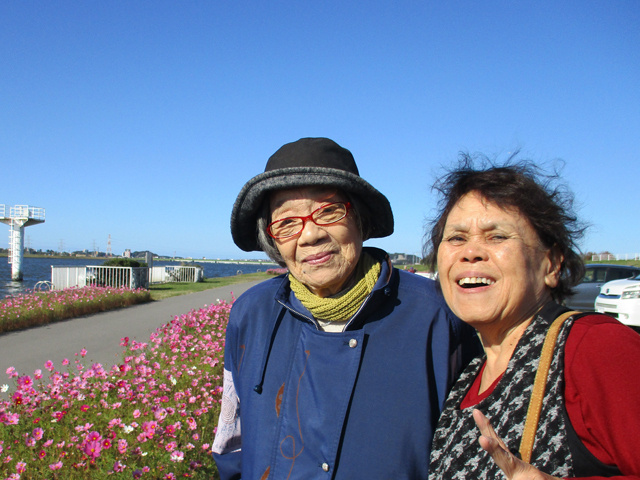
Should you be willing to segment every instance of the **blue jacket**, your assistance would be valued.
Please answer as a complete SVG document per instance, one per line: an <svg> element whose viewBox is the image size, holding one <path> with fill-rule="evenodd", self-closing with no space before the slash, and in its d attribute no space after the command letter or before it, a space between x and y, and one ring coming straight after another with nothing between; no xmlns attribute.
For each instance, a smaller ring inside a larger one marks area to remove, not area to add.
<svg viewBox="0 0 640 480"><path fill-rule="evenodd" d="M436 289L435 282L414 274L391 268L384 251L367 249L369 253L382 260L382 271L374 290L343 333L331 333L320 330L312 316L292 293L286 276L277 277L255 286L236 300L232 309L226 337L224 394L222 408L213 449L221 479L271 480L294 479L427 479L432 436L444 401L457 372L481 349L472 330L455 318Z"/></svg>

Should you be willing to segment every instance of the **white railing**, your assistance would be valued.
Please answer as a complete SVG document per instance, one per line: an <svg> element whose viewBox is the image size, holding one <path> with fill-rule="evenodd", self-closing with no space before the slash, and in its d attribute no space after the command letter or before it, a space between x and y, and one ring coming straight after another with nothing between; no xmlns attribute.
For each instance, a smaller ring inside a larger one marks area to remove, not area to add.
<svg viewBox="0 0 640 480"><path fill-rule="evenodd" d="M629 254L628 252L624 254L595 254L591 256L591 261L603 261L618 260L616 261L625 260L640 260L640 253L635 253Z"/></svg>
<svg viewBox="0 0 640 480"><path fill-rule="evenodd" d="M108 286L117 288L124 287L135 289L136 288L148 288L148 267L126 267L102 266L67 267L52 266L52 272L51 281L53 290L59 290L73 287L96 286Z"/></svg>
<svg viewBox="0 0 640 480"><path fill-rule="evenodd" d="M169 266L141 267L93 266L72 267L52 266L51 282L53 291L67 288L100 285L104 285L118 288L123 287L134 288L148 288L149 284L154 283L187 282L199 282L204 280L203 268L199 266Z"/></svg>
<svg viewBox="0 0 640 480"><path fill-rule="evenodd" d="M11 208L11 218L26 218L45 221L45 209L38 207L32 207L25 205L17 205Z"/></svg>
<svg viewBox="0 0 640 480"><path fill-rule="evenodd" d="M0 204L0 218L30 219L45 221L45 209L40 207L32 207L25 205L18 205L9 207L4 204Z"/></svg>
<svg viewBox="0 0 640 480"><path fill-rule="evenodd" d="M86 267L64 267L52 266L52 272L51 276L52 290L61 290L66 288L86 286Z"/></svg>
<svg viewBox="0 0 640 480"><path fill-rule="evenodd" d="M193 283L203 281L203 268L199 266L155 266L151 268L149 281L152 283L190 282Z"/></svg>
<svg viewBox="0 0 640 480"><path fill-rule="evenodd" d="M86 285L91 286L108 286L118 288L125 287L134 289L137 288L148 288L148 267L132 267L110 266L86 266L87 272Z"/></svg>

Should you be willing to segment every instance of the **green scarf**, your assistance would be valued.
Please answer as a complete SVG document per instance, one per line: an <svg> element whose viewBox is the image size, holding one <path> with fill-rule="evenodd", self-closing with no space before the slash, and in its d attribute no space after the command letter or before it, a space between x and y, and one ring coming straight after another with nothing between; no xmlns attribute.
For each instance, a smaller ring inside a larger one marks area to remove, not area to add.
<svg viewBox="0 0 640 480"><path fill-rule="evenodd" d="M357 265L355 274L357 282L352 288L336 297L322 298L309 291L306 286L289 273L289 278L292 291L301 302L313 315L317 319L328 321L346 321L354 315L372 290L380 274L381 264L368 254L363 253Z"/></svg>

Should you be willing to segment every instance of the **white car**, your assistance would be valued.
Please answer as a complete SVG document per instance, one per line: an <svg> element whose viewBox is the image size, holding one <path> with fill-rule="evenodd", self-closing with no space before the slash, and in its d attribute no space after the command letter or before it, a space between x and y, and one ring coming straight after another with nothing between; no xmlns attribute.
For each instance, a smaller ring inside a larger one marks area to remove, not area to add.
<svg viewBox="0 0 640 480"><path fill-rule="evenodd" d="M612 281L604 284L595 302L595 310L600 313L604 313L614 317L625 324L640 330L640 274L632 278Z"/></svg>

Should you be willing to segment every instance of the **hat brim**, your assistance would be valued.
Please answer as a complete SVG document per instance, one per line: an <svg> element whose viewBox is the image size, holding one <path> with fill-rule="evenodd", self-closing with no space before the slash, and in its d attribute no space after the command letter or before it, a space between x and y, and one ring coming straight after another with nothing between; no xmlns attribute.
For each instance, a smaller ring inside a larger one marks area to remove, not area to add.
<svg viewBox="0 0 640 480"><path fill-rule="evenodd" d="M235 244L244 251L261 251L257 239L257 218L267 194L274 191L309 186L322 186L333 187L359 198L358 212L369 233L368 238L379 238L391 235L394 229L393 214L388 199L371 185L359 176L343 170L323 167L293 167L273 170L257 175L246 183L239 194L233 207L231 218L231 233Z"/></svg>

